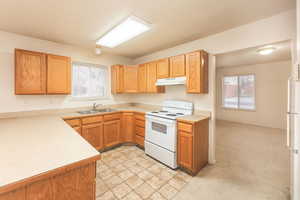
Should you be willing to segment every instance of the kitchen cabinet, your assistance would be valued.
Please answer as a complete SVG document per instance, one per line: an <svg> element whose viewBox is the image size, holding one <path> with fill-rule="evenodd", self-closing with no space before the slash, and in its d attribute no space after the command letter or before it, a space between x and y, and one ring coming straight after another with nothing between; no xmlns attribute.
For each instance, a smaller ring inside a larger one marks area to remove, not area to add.
<svg viewBox="0 0 300 200"><path fill-rule="evenodd" d="M138 71L138 89L139 93L146 93L147 91L147 65L145 64L141 64L140 66L139 64Z"/></svg>
<svg viewBox="0 0 300 200"><path fill-rule="evenodd" d="M209 129L208 131L209 123L209 119L205 119L197 122L188 122L177 119L177 132L178 130L177 138L178 136L177 143L178 141L177 148L177 160L179 167L184 169L192 175L196 175L208 162L208 139Z"/></svg>
<svg viewBox="0 0 300 200"><path fill-rule="evenodd" d="M81 127L74 127L73 129L79 134L81 135Z"/></svg>
<svg viewBox="0 0 300 200"><path fill-rule="evenodd" d="M168 78L170 74L169 73L170 69L169 71L169 60L167 57L166 59L162 59L157 61L157 78L160 79L164 78Z"/></svg>
<svg viewBox="0 0 300 200"><path fill-rule="evenodd" d="M71 92L71 59L68 57L53 55L47 55L47 94L70 94Z"/></svg>
<svg viewBox="0 0 300 200"><path fill-rule="evenodd" d="M187 93L208 93L208 53L202 50L203 51L197 51L186 54L186 72L187 82L186 86L187 90Z"/></svg>
<svg viewBox="0 0 300 200"><path fill-rule="evenodd" d="M123 93L137 93L138 91L138 67L134 66L124 66L124 70L123 74L124 76L123 81Z"/></svg>
<svg viewBox="0 0 300 200"><path fill-rule="evenodd" d="M15 94L19 95L56 94L70 94L71 90L71 59L68 57L53 55L38 52L26 51L28 50L15 49Z"/></svg>
<svg viewBox="0 0 300 200"><path fill-rule="evenodd" d="M82 137L86 140L95 148L99 150L100 150L104 148L103 137L103 123L94 123L96 124L83 125L82 128Z"/></svg>
<svg viewBox="0 0 300 200"><path fill-rule="evenodd" d="M124 69L122 65L115 65L111 67L111 90L113 94L122 93L123 91L123 83L124 73Z"/></svg>
<svg viewBox="0 0 300 200"><path fill-rule="evenodd" d="M122 142L134 142L134 113L132 112L123 112L122 117Z"/></svg>
<svg viewBox="0 0 300 200"><path fill-rule="evenodd" d="M19 95L26 94L46 94L46 73L47 69L46 62L46 54L42 53L29 51L25 50L16 49L15 52L15 94Z"/></svg>
<svg viewBox="0 0 300 200"><path fill-rule="evenodd" d="M170 57L170 77L181 77L186 75L185 57L185 56L186 55L180 55L176 56Z"/></svg>
<svg viewBox="0 0 300 200"><path fill-rule="evenodd" d="M142 147L144 147L145 133L145 114L137 113L136 112L134 116L135 122L135 127L134 125L135 131L135 143Z"/></svg>
<svg viewBox="0 0 300 200"><path fill-rule="evenodd" d="M110 121L104 122L104 146L107 147L111 147L120 144L120 133L121 121L119 120L114 120Z"/></svg>
<svg viewBox="0 0 300 200"><path fill-rule="evenodd" d="M165 88L162 86L156 86L157 74L157 64L156 62L152 62L147 64L147 92L150 93L161 93L165 91Z"/></svg>

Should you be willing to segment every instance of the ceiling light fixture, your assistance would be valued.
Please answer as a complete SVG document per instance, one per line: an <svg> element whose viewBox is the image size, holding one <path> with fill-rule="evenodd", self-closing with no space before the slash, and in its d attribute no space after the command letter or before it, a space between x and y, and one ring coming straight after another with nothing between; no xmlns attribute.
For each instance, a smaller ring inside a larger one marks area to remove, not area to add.
<svg viewBox="0 0 300 200"><path fill-rule="evenodd" d="M124 21L115 27L99 39L95 44L99 45L112 48L117 46L147 31L151 28L149 24L138 18L134 16L130 16Z"/></svg>
<svg viewBox="0 0 300 200"><path fill-rule="evenodd" d="M97 45L96 45L95 49L95 53L96 55L100 55L102 53L101 46Z"/></svg>
<svg viewBox="0 0 300 200"><path fill-rule="evenodd" d="M269 47L264 47L257 50L258 53L262 55L268 55L272 53L276 50L276 48L271 46L267 46Z"/></svg>

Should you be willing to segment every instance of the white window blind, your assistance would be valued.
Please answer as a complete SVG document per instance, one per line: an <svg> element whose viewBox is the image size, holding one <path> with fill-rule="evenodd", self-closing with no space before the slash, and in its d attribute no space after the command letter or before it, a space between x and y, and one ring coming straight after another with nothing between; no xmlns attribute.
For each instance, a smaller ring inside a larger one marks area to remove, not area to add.
<svg viewBox="0 0 300 200"><path fill-rule="evenodd" d="M73 63L72 72L72 97L77 98L103 98L107 96L107 88L108 84L107 81L108 72L106 67L104 66L99 66L91 64L83 63Z"/></svg>
<svg viewBox="0 0 300 200"><path fill-rule="evenodd" d="M255 77L254 73L249 75L228 76L224 76L223 81L223 107L227 108L240 109L253 110L256 108L255 101Z"/></svg>

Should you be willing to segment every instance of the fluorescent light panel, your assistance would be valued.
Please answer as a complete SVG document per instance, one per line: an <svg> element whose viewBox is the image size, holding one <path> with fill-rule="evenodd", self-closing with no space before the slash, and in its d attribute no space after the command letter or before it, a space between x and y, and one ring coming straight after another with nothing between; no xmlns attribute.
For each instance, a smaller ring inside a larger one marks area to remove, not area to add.
<svg viewBox="0 0 300 200"><path fill-rule="evenodd" d="M133 16L131 16L107 33L96 42L97 45L99 45L112 48L117 46L149 30L151 26L138 18Z"/></svg>

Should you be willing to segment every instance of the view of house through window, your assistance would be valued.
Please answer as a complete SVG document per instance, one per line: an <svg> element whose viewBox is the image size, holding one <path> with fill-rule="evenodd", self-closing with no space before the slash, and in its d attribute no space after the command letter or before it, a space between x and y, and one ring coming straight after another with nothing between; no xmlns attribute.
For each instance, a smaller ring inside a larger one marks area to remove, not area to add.
<svg viewBox="0 0 300 200"><path fill-rule="evenodd" d="M254 110L255 108L255 75L252 74L250 75L226 76L223 79L223 107L228 108L239 109L243 109Z"/></svg>
<svg viewBox="0 0 300 200"><path fill-rule="evenodd" d="M72 74L72 96L76 98L101 98L106 97L107 85L107 68L103 66L99 66L91 64L81 63L73 63Z"/></svg>

